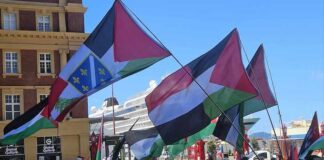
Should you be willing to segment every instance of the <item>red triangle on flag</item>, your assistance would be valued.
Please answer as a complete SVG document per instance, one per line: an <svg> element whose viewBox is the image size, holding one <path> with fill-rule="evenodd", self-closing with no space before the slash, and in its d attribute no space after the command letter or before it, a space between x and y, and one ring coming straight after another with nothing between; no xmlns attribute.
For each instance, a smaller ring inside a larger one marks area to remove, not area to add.
<svg viewBox="0 0 324 160"><path fill-rule="evenodd" d="M168 51L159 45L146 34L136 23L130 16L120 2L116 1L114 6L115 8L115 12L114 35L114 56L115 60L120 62L146 58L154 58L165 57L169 55Z"/></svg>
<svg viewBox="0 0 324 160"><path fill-rule="evenodd" d="M257 90L255 89L253 85L250 81L246 72L245 71L241 58L241 53L240 42L239 37L237 29L233 30L227 43L221 54L218 59L214 68L211 79L211 82L225 86L234 89L246 92L255 95L257 94Z"/></svg>

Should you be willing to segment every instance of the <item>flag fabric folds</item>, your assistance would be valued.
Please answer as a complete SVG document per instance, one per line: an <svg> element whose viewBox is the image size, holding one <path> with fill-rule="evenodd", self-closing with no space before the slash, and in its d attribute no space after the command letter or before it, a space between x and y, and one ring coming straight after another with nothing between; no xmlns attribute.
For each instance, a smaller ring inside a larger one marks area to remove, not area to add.
<svg viewBox="0 0 324 160"><path fill-rule="evenodd" d="M319 150L323 150L324 148L324 136L322 136L319 138L312 144L311 145L309 148L309 151Z"/></svg>
<svg viewBox="0 0 324 160"><path fill-rule="evenodd" d="M39 129L44 128L52 128L56 127L52 122L45 117L42 116L41 113L45 106L47 105L48 99L45 99L27 111L22 115L10 122L4 129L4 134L2 138L1 139L1 144L14 144L38 131Z"/></svg>
<svg viewBox="0 0 324 160"><path fill-rule="evenodd" d="M158 134L157 130L153 127L145 130L134 130L126 132L125 135L126 143L129 144L131 150L134 154L137 160L138 159L139 160L149 158L159 157L162 153L163 148L164 144L161 138Z"/></svg>
<svg viewBox="0 0 324 160"><path fill-rule="evenodd" d="M216 125L213 135L224 141L225 141L232 145L238 153L242 154L243 152L243 145L244 139L239 133L240 131L243 136L244 134L243 113L243 108L238 105L237 105L224 112L227 116L226 118L224 114L220 116ZM238 128L239 132L236 130Z"/></svg>
<svg viewBox="0 0 324 160"><path fill-rule="evenodd" d="M99 24L68 62L55 81L50 92L48 105L45 109L42 114L51 119L60 122L64 119L65 115L83 98L121 79L146 68L169 55L169 51L160 44L141 28L129 13L122 2L118 0L116 0L111 8Z"/></svg>
<svg viewBox="0 0 324 160"><path fill-rule="evenodd" d="M172 144L201 130L211 123L209 122L221 114L216 105L225 111L231 107L253 97L258 93L250 81L245 71L241 58L241 52L239 36L236 28L217 45L205 54L196 59L163 80L160 85L153 90L145 99L148 109L150 119L156 127L161 137L166 144ZM194 78L199 84L194 82ZM204 89L203 91L200 87Z"/></svg>
<svg viewBox="0 0 324 160"><path fill-rule="evenodd" d="M265 109L265 105L267 108L270 107L275 106L277 103L273 95L269 86L266 69L265 66L264 54L264 50L263 45L260 45L251 61L248 66L246 70L251 81L258 91L259 95L256 97L248 100L243 103L244 109L244 116L260 111Z"/></svg>
<svg viewBox="0 0 324 160"><path fill-rule="evenodd" d="M112 160L118 160L119 158L119 154L123 146L126 141L126 139L124 135L123 137L119 138L118 142L117 143L114 147L111 156L110 154L108 158ZM132 129L135 125L139 119L138 117L137 119L129 129L128 131L131 131Z"/></svg>
<svg viewBox="0 0 324 160"><path fill-rule="evenodd" d="M231 123L222 115L221 116L222 121L217 123L218 128L215 129L216 124L212 123L202 130L189 137L179 141L171 145L168 145L168 154L171 156L175 156L181 152L188 147L192 145L197 141L203 138L213 134L220 135L224 136L227 135L235 137L231 141L232 146L237 147L238 152L243 153L243 146L246 145L245 148L248 149L248 145L244 143L244 139L238 135L238 133L233 127ZM249 76L254 86L257 86L257 81L262 84L259 90L259 93L262 92L265 99L266 106L270 107L276 104L276 102L272 94L268 84L266 72L264 62L264 50L262 45L260 45L252 60L246 69ZM256 122L250 122L245 124L243 117L243 111L246 110L245 114L250 114L264 109L264 105L260 95L248 100L240 104L240 112L234 113L237 115L229 115L234 121L235 116L239 116L239 119L235 119L241 124L236 127L240 130L243 135L245 130L251 128ZM223 127L232 128L230 134L225 130L221 130ZM230 140L225 137L220 138L225 141ZM258 102L256 103L245 103L250 101ZM252 68L254 73L252 75ZM227 113L232 111L228 111L224 113ZM242 119L244 124L242 125Z"/></svg>
<svg viewBox="0 0 324 160"><path fill-rule="evenodd" d="M97 146L96 160L101 160L106 157L104 157L105 153L102 153L102 148L105 148L105 146L103 146L103 130L104 124L103 117L102 115L101 125L100 127L98 139Z"/></svg>
<svg viewBox="0 0 324 160"><path fill-rule="evenodd" d="M218 119L214 120L206 127L200 131L192 135L177 142L171 145L168 145L167 148L168 154L169 154L171 158L173 158L183 151L187 148L191 146L196 143L196 142L205 138L211 135L212 135L216 125L217 120Z"/></svg>
<svg viewBox="0 0 324 160"><path fill-rule="evenodd" d="M320 137L319 132L319 128L317 116L317 115L316 111L315 113L312 120L311 126L310 126L308 131L305 137L302 145L299 151L299 156L298 154L299 159L305 159L305 157L307 157L310 150L310 146Z"/></svg>
<svg viewBox="0 0 324 160"><path fill-rule="evenodd" d="M276 101L272 93L268 83L266 71L265 67L264 54L264 50L263 45L260 45L251 61L248 66L246 70L251 81L254 85L258 91L259 95L240 104L224 112L229 117L236 127L244 136L245 126L244 128L243 116L245 116L262 110L266 107L271 107L276 105ZM239 153L243 153L244 138L239 135L239 134L230 121L223 115L221 115L219 121L216 126L214 133L215 136L229 143L234 146ZM250 128L252 124L248 124Z"/></svg>

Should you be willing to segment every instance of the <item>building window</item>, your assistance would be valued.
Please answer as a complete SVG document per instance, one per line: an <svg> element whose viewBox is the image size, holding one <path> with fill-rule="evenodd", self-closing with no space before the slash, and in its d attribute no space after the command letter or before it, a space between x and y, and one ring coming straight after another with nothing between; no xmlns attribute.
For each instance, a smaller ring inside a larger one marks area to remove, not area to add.
<svg viewBox="0 0 324 160"><path fill-rule="evenodd" d="M44 87L37 88L37 103L39 103L48 97L48 96L50 92L50 86L42 86Z"/></svg>
<svg viewBox="0 0 324 160"><path fill-rule="evenodd" d="M50 16L38 16L38 31L47 32L51 31L50 30Z"/></svg>
<svg viewBox="0 0 324 160"><path fill-rule="evenodd" d="M5 55L5 73L18 73L18 54L15 52L6 52Z"/></svg>
<svg viewBox="0 0 324 160"><path fill-rule="evenodd" d="M18 117L19 115L20 117L20 95L5 95L5 119L8 120L12 120Z"/></svg>
<svg viewBox="0 0 324 160"><path fill-rule="evenodd" d="M40 94L39 96L40 102L47 98L48 94Z"/></svg>
<svg viewBox="0 0 324 160"><path fill-rule="evenodd" d="M51 54L49 53L41 53L39 56L39 61L40 73L45 74L47 74L52 73Z"/></svg>
<svg viewBox="0 0 324 160"><path fill-rule="evenodd" d="M17 28L16 14L14 13L4 13L3 19L4 17L3 26L4 24L3 29L6 30L16 30Z"/></svg>

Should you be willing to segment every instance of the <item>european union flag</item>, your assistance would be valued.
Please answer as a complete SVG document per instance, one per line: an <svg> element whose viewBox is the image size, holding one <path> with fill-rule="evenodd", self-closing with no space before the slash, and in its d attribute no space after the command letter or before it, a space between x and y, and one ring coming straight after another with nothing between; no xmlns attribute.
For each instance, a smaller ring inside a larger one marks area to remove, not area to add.
<svg viewBox="0 0 324 160"><path fill-rule="evenodd" d="M91 55L89 55L71 75L68 80L70 84L71 84L78 90L82 93L84 94L88 94L90 90L92 93L93 91L92 90L100 87L106 83L104 82L110 81L112 77L110 72L95 56Z"/></svg>

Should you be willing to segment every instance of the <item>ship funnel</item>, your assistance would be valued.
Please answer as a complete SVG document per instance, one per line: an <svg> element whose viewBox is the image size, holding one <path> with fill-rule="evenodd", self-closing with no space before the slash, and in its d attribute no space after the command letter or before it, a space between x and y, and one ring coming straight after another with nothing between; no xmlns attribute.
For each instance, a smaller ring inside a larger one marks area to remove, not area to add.
<svg viewBox="0 0 324 160"><path fill-rule="evenodd" d="M114 97L110 97L105 100L106 102L106 107L109 107L113 105L111 104L115 105L119 105L119 104L116 98Z"/></svg>

